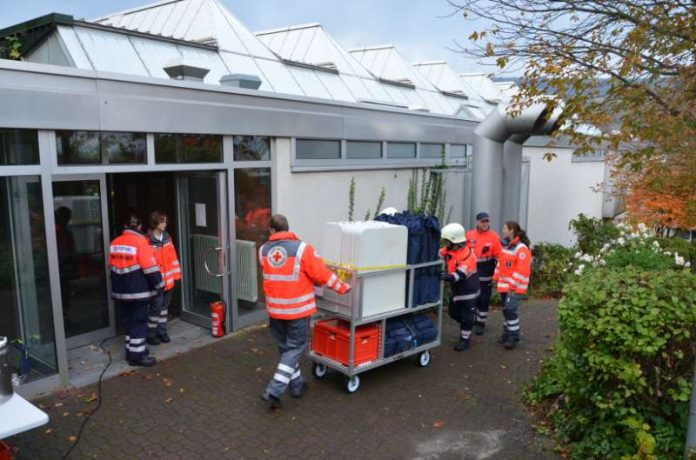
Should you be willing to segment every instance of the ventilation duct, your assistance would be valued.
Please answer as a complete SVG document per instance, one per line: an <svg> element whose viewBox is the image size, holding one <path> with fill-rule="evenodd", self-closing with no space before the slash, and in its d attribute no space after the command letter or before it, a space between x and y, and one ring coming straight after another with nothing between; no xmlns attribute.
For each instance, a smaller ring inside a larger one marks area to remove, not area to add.
<svg viewBox="0 0 696 460"><path fill-rule="evenodd" d="M498 106L484 119L474 131L473 188L472 213L487 211L491 216L494 225L500 230L505 220L519 220L522 155L522 145L531 135L547 135L557 128L561 111L559 108L550 114L546 104L533 104L515 117L508 115L506 107Z"/></svg>
<svg viewBox="0 0 696 460"><path fill-rule="evenodd" d="M262 82L260 78L254 75L246 74L229 74L224 76L220 80L220 84L224 86L243 88L257 90L260 86Z"/></svg>
<svg viewBox="0 0 696 460"><path fill-rule="evenodd" d="M166 63L163 69L169 76L171 78L177 80L198 81L202 81L209 72L209 69L202 66L201 64L179 58L175 58Z"/></svg>

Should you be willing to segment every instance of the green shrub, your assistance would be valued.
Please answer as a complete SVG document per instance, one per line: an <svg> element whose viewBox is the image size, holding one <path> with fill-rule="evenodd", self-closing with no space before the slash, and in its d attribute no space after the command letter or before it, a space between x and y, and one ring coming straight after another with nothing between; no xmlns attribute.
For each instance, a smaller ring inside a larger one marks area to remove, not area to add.
<svg viewBox="0 0 696 460"><path fill-rule="evenodd" d="M549 297L560 298L565 281L568 277L568 267L573 257L574 250L556 244L540 243L533 246L532 251L532 265L529 295L535 297Z"/></svg>
<svg viewBox="0 0 696 460"><path fill-rule="evenodd" d="M696 309L694 305L696 278L686 270L649 271L627 266L621 269L593 268L566 285L558 308L560 332L554 357L546 363L525 396L530 402L555 401L549 412L559 438L571 444L571 457L579 459L610 458L676 458L681 455L686 427L691 384L692 368L696 354L693 338L696 333Z"/></svg>
<svg viewBox="0 0 696 460"><path fill-rule="evenodd" d="M684 257L688 261L690 262L692 269L696 268L696 240L689 241L676 237L670 238L660 238L659 243L663 250L673 253L677 253Z"/></svg>
<svg viewBox="0 0 696 460"><path fill-rule="evenodd" d="M577 238L577 246L580 251L585 254L595 254L607 243L619 236L619 230L616 226L609 222L604 222L598 218L589 218L583 214L579 214L576 218L570 221L569 225L569 229L573 230Z"/></svg>

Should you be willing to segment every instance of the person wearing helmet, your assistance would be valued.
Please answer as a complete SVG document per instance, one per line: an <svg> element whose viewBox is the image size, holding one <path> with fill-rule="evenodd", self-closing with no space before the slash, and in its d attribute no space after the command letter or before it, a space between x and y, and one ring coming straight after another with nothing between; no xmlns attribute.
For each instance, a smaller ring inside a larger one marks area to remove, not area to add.
<svg viewBox="0 0 696 460"><path fill-rule="evenodd" d="M474 318L477 300L480 294L480 287L477 269L477 259L473 250L468 246L464 227L457 223L451 223L442 228L441 237L445 242L445 246L440 249L439 255L445 262L445 270L441 273L440 278L451 284L451 296L449 302L449 315L460 324L460 335L458 343L453 347L457 351L462 351L469 348L469 343L474 323Z"/></svg>
<svg viewBox="0 0 696 460"><path fill-rule="evenodd" d="M397 209L393 207L387 207L382 210L379 215L385 215L392 216L399 213Z"/></svg>

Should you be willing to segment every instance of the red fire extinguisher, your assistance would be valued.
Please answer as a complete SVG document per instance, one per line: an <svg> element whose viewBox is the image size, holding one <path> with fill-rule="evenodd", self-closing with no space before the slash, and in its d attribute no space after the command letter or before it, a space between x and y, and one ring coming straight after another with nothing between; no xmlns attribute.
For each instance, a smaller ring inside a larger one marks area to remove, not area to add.
<svg viewBox="0 0 696 460"><path fill-rule="evenodd" d="M211 315L211 332L213 336L217 338L225 336L225 312L224 303L221 301L210 302L209 306Z"/></svg>

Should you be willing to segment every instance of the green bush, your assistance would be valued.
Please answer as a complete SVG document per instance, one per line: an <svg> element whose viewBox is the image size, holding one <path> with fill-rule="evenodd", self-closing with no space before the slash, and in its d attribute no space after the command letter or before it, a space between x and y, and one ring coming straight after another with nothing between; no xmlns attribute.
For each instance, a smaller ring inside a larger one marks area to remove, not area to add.
<svg viewBox="0 0 696 460"><path fill-rule="evenodd" d="M576 218L570 221L569 225L569 229L573 230L577 238L577 246L580 251L585 254L595 254L607 243L619 236L620 231L615 225L609 222L604 222L598 218L589 218L583 214L579 214Z"/></svg>
<svg viewBox="0 0 696 460"><path fill-rule="evenodd" d="M549 412L559 437L571 445L571 457L579 459L632 458L677 458L682 454L691 388L692 368L696 354L693 338L696 333L696 309L694 305L696 278L686 270L649 271L627 266L621 269L607 268L593 268L566 285L558 308L560 332L554 357L546 363L526 394L527 400L533 403L554 401Z"/></svg>
<svg viewBox="0 0 696 460"><path fill-rule="evenodd" d="M564 283L568 277L568 267L573 257L574 251L561 245L545 243L540 243L533 246L532 251L532 264L529 295L535 297L549 297L560 298Z"/></svg>
<svg viewBox="0 0 696 460"><path fill-rule="evenodd" d="M686 260L690 262L692 269L696 268L696 240L689 241L676 237L670 238L662 238L658 240L663 250L671 252L672 254L677 253L684 257Z"/></svg>

